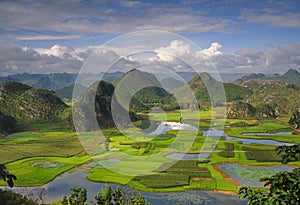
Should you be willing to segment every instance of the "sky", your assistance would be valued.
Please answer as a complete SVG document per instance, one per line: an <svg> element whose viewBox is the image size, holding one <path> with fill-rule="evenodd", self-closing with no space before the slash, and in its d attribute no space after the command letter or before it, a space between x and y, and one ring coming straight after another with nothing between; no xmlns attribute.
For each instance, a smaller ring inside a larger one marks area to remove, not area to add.
<svg viewBox="0 0 300 205"><path fill-rule="evenodd" d="M203 66L208 62L198 54L208 55L210 61L214 62L219 72L234 73L282 73L291 68L300 71L300 1L244 0L223 0L217 1L203 0L195 1L191 0L175 1L131 1L107 0L95 1L91 0L47 1L30 0L18 1L2 0L0 4L0 76L22 73L47 73L66 72L75 73L79 71L84 63L97 47L130 32L139 32L147 30L156 30L174 33L182 36L198 45L201 51L191 56ZM188 49L183 52L176 52L176 54L190 55L189 47L184 40L171 40L160 45L154 51L168 51L176 49ZM143 60L148 66L149 62L156 64L179 68L178 62L170 58L164 58L158 52L155 58L153 56ZM138 66L142 63L127 56L122 55L124 67L131 65ZM111 48L110 55L120 55L118 51Z"/></svg>

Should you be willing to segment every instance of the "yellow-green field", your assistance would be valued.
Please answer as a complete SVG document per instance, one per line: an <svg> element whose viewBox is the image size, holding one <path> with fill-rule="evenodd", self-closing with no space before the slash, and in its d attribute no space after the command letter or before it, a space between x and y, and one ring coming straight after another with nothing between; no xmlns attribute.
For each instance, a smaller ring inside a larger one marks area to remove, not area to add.
<svg viewBox="0 0 300 205"><path fill-rule="evenodd" d="M88 179L93 181L115 183L127 185L140 190L161 192L197 189L219 190L236 192L238 188L235 183L226 179L216 168L216 164L227 163L235 163L255 165L281 164L280 160L275 151L276 146L253 144L245 145L237 141L230 141L222 139L216 142L212 138L202 136L202 130L208 130L212 127L222 126L222 116L216 111L201 111L200 113L190 110L179 111L169 112L165 120L178 122L182 116L184 122L193 125L199 125L200 131L196 134L195 139L190 136L196 132L186 131L181 131L182 139L177 143L178 131L169 131L154 138L145 137L139 133L134 138L130 138L117 130L109 129L101 131L110 141L109 145L110 151L91 157L87 155L78 138L77 133L68 131L62 131L61 127L54 124L42 124L32 125L30 130L12 134L0 140L0 163L6 164L11 173L17 176L16 186L28 186L41 185L53 180L56 176L73 168L94 160L113 159L118 159L120 162L107 168L89 168L90 173ZM224 123L227 135L242 138L267 139L300 144L300 135L244 136L243 132L265 132L269 133L280 132L288 132L292 129L286 125L280 124L275 120L257 119L240 120L236 119L226 119ZM158 169L173 161L165 156L170 154L183 151L192 154L198 154L206 146L211 146L216 143L216 148L211 154L207 161L192 160L185 162L190 168L186 169L178 163L160 171ZM147 174L152 174L150 181L142 177L131 176L130 173L145 174L143 169L148 170ZM151 113L150 120L161 120L165 117L160 113ZM241 127L230 126L241 122L249 125ZM127 133L136 133L136 129L130 128ZM90 137L97 141L97 134L93 133ZM300 162L290 163L300 167ZM99 141L102 147L105 141Z"/></svg>

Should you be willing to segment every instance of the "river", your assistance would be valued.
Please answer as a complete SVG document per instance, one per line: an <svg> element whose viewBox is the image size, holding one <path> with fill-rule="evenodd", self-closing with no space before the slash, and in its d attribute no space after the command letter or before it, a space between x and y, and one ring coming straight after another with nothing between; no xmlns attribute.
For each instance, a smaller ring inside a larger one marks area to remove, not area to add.
<svg viewBox="0 0 300 205"><path fill-rule="evenodd" d="M87 180L86 177L88 174L87 170L77 168L71 172L67 172L57 177L52 181L42 186L34 187L14 187L12 191L24 194L33 193L37 193L44 188L46 194L43 198L45 203L49 203L61 200L63 196L70 195L70 187L76 186L87 189L88 195L88 201L94 200L94 196L101 190L101 187L110 186L114 189L119 186L130 191L129 187L122 186L114 184L98 183ZM240 201L237 195L222 194L210 191L194 190L193 191L177 192L162 193L146 192L141 192L147 201L155 205L172 205L180 203L187 205L228 205L226 204L235 205L244 205L247 203L244 201ZM2 187L0 188L9 189Z"/></svg>

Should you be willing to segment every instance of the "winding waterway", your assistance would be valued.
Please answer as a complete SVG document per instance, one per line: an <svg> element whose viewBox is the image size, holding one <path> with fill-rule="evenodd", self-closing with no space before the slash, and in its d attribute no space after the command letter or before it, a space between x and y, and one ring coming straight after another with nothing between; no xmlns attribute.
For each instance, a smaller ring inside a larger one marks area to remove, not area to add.
<svg viewBox="0 0 300 205"><path fill-rule="evenodd" d="M90 173L86 170L78 168L71 172L67 172L57 177L52 181L42 186L34 187L16 187L12 189L13 191L27 195L29 193L37 193L44 188L46 194L44 197L44 203L49 203L61 200L65 196L70 195L70 188L75 186L88 189L88 201L93 200L95 195L100 191L102 187L110 186L114 189L121 185L91 182L85 178ZM144 196L146 200L154 205L172 205L181 203L185 205L222 205L226 204L235 205L245 205L247 201L240 201L237 195L224 194L211 191L195 190L190 191L161 193L147 192L141 192ZM149 134L156 135L163 134L170 130L195 130L198 129L188 124L184 124L168 122L163 122L154 132ZM254 139L238 138L226 136L225 140L234 140L241 141L245 144L255 143L260 144L274 145L278 146L283 144L288 145L293 145L289 143L280 142L273 140L258 140ZM198 158L200 154L181 156L181 153L173 153L167 157L171 159L176 159L179 157L183 159L189 159ZM224 136L223 131L213 130L203 131L203 136L209 137L210 136ZM122 185L121 187L129 190L130 188ZM207 154L199 158L207 158ZM9 189L6 187L0 187L0 188Z"/></svg>
<svg viewBox="0 0 300 205"><path fill-rule="evenodd" d="M87 189L88 195L88 201L93 200L96 195L101 189L101 188L106 186L110 186L114 189L119 186L130 191L129 187L122 186L114 184L98 183L87 180L86 177L88 174L87 170L77 168L71 172L67 172L56 178L52 181L42 186L36 187L16 187L12 189L13 191L27 195L30 192L34 193L38 193L41 189L45 189L46 195L42 198L44 198L44 203L49 203L61 200L63 196L70 195L70 188L75 186ZM193 191L177 192L163 193L145 192L141 192L147 201L152 203L154 205L172 205L180 203L187 205L222 205L226 204L235 205L244 205L247 203L244 201L240 201L237 195L232 195L217 193L211 191L191 190Z"/></svg>

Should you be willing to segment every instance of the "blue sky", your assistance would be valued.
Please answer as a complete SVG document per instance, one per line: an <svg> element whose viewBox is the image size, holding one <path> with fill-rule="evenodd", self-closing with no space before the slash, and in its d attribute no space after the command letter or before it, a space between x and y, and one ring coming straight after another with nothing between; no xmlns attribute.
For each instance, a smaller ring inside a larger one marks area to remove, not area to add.
<svg viewBox="0 0 300 205"><path fill-rule="evenodd" d="M291 46L295 52L294 46L300 46L300 1L273 1L269 0L263 1L248 0L244 1L237 0L211 1L207 0L195 1L190 0L182 1L105 1L80 0L60 1L38 1L27 0L23 1L0 1L0 47L27 47L31 49L43 48L48 49L57 44L78 48L89 47L99 45L120 35L130 32L146 30L161 30L179 34L193 41L203 49L210 47L211 43L216 42L222 45L221 50L224 54L232 55L244 49L264 51L283 46ZM1 65L7 69L2 74L9 73L9 65ZM297 69L297 61L291 64ZM293 59L298 58L300 54L296 53ZM13 72L21 72L21 66L18 70Z"/></svg>

